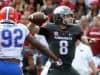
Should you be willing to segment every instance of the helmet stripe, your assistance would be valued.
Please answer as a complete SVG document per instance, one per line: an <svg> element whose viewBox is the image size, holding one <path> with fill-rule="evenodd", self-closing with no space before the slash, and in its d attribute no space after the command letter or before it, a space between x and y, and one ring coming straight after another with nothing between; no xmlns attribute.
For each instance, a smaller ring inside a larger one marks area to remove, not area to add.
<svg viewBox="0 0 100 75"><path fill-rule="evenodd" d="M10 20L9 19L10 8L9 6L6 10L6 20Z"/></svg>

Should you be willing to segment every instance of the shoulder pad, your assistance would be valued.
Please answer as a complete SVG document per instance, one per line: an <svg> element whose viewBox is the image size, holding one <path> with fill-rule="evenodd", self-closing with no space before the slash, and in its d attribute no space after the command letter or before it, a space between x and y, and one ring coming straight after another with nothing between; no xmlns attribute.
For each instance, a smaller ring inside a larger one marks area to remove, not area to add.
<svg viewBox="0 0 100 75"><path fill-rule="evenodd" d="M51 22L47 23L46 29L47 28L49 30L56 28L56 25L53 23L49 23Z"/></svg>

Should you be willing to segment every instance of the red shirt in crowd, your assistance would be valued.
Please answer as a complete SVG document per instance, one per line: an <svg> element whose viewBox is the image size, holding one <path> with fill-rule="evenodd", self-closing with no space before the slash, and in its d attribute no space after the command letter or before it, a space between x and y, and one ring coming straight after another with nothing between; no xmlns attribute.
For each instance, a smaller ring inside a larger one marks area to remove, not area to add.
<svg viewBox="0 0 100 75"><path fill-rule="evenodd" d="M73 11L75 7L74 3L70 2L63 2L63 1L59 4L62 5L70 7Z"/></svg>
<svg viewBox="0 0 100 75"><path fill-rule="evenodd" d="M59 5L61 1L62 0L53 0L53 2L58 4Z"/></svg>
<svg viewBox="0 0 100 75"><path fill-rule="evenodd" d="M17 11L16 14L17 15L16 20L17 23L20 23L21 17L22 16L21 12Z"/></svg>
<svg viewBox="0 0 100 75"><path fill-rule="evenodd" d="M90 44L91 47L94 55L96 55L100 54L100 28L95 27L91 27L88 32L87 35L87 36L91 38L97 39L99 39L94 42Z"/></svg>
<svg viewBox="0 0 100 75"><path fill-rule="evenodd" d="M6 6L10 4L13 0L3 0L4 2L5 7Z"/></svg>

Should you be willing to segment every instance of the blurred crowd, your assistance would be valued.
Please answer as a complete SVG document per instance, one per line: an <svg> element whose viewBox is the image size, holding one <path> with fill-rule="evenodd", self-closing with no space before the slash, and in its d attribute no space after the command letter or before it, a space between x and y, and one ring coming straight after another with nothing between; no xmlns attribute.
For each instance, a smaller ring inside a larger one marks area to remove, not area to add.
<svg viewBox="0 0 100 75"><path fill-rule="evenodd" d="M29 29L32 34L37 33L38 35L39 29L39 27L35 25L31 25L30 21L28 19L29 15L36 12L41 12L46 13L44 14L48 16L48 21L46 22L52 22L53 10L58 6L68 6L73 11L73 15L72 15L73 17L71 23L75 24L80 25L81 28L84 33L84 38L85 36L95 38L95 37L97 38L95 41L95 39L91 41L90 39L90 45L92 49L93 56L98 56L100 60L100 0L0 0L0 9L5 6L11 6L15 8L17 12L16 15L17 13L17 23L22 23L26 25ZM36 51L35 49L34 52L28 50L33 49L35 48L31 48L31 47L26 41L25 44L25 48L24 46L25 51L21 54L23 54L23 66L24 66L23 68L24 72L26 75L30 73L30 75L39 75L42 69L42 65L44 65L46 60L47 60L47 57L42 55L41 54L41 53ZM47 45L47 41L45 39L45 45ZM43 23L42 27L43 26L47 23ZM94 35L95 33L96 35L96 36ZM91 32L94 31L96 32ZM100 61L99 64L100 66ZM37 37L37 35L35 36ZM33 60L34 58L34 62ZM100 67L99 65L98 67ZM39 38L38 39L39 41ZM95 43L92 43L93 42Z"/></svg>
<svg viewBox="0 0 100 75"><path fill-rule="evenodd" d="M99 12L100 6L100 0L0 0L0 8L4 7L5 6L9 5L14 7L18 13L17 12L18 18L18 22L20 22L23 15L24 16L25 14L25 17L32 13L40 11L45 13L45 14L49 16L50 20L51 19L53 10L58 6L66 6L70 7L73 11L74 12L73 17L75 19L80 20L81 16L84 15L86 16L89 22L92 22L94 16L97 16L100 11Z"/></svg>

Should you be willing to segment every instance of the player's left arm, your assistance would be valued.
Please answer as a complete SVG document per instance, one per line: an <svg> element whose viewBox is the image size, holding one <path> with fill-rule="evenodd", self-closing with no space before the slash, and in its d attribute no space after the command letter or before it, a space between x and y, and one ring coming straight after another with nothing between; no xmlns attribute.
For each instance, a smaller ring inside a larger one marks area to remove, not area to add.
<svg viewBox="0 0 100 75"><path fill-rule="evenodd" d="M56 56L55 55L52 51L53 50L51 50L37 41L36 39L33 39L33 36L29 34L28 35L26 38L26 40L30 42L31 45L32 43L32 47L33 46L39 50L41 50L39 51L51 58L55 60L56 61L58 61L58 57Z"/></svg>

